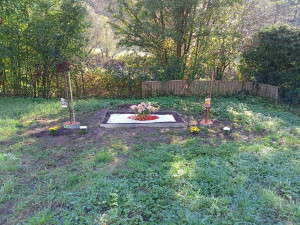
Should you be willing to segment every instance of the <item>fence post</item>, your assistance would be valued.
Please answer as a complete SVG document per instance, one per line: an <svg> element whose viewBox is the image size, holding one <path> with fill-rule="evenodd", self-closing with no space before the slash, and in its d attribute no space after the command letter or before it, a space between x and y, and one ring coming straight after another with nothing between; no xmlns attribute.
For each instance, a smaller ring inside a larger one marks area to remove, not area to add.
<svg viewBox="0 0 300 225"><path fill-rule="evenodd" d="M296 73L296 74L294 78L293 85L293 89L291 94L291 98L289 106L289 110L290 112L291 108L294 98L294 94L296 89L296 85L298 78L298 68L295 69Z"/></svg>

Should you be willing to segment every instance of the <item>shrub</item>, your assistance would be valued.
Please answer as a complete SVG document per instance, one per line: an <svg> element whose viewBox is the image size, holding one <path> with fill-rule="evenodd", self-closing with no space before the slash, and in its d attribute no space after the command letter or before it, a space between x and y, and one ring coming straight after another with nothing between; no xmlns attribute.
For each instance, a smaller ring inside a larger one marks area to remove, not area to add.
<svg viewBox="0 0 300 225"><path fill-rule="evenodd" d="M139 75L132 72L128 70L108 69L104 70L99 68L94 71L89 71L85 74L84 78L86 97L90 97L113 98L118 98L125 99L131 97L140 97L142 93L142 83L143 79Z"/></svg>
<svg viewBox="0 0 300 225"><path fill-rule="evenodd" d="M251 76L260 82L281 87L280 92L281 96L285 96L288 90L292 89L293 84L295 80L296 74L295 69L300 67L300 29L286 25L280 24L263 29L258 32L251 43L249 48L244 51L241 70L243 76L250 78ZM298 83L300 80L300 76L298 76Z"/></svg>

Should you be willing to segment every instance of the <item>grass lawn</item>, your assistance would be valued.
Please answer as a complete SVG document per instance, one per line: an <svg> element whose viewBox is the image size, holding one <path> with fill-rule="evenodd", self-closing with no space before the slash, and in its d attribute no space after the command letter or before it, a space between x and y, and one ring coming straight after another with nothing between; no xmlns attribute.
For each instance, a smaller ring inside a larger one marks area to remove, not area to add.
<svg viewBox="0 0 300 225"><path fill-rule="evenodd" d="M202 128L199 135L194 135L189 132L189 128L165 129L151 128L125 129L105 129L98 126L107 109L128 109L130 104L136 104L141 100L105 100L89 99L77 101L76 108L78 120L89 128L87 134L82 134L77 130L71 131L60 128L58 136L49 136L48 128L67 122L68 115L65 108L61 108L59 100L0 98L0 224L157 224L300 224L300 118L288 112L283 108L258 98L249 97L245 99L229 98L214 98L211 117L216 122L211 129ZM161 97L148 100L160 106L161 110L177 110L189 126L203 118L204 107L202 98ZM234 130L229 136L222 135L222 128L227 125Z"/></svg>

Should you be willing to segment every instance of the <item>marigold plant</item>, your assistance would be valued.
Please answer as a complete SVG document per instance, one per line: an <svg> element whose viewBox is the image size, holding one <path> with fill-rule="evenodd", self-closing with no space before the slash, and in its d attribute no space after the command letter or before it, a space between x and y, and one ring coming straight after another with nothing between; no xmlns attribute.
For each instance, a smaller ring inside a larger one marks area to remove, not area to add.
<svg viewBox="0 0 300 225"><path fill-rule="evenodd" d="M58 131L59 127L57 126L55 127L53 127L49 128L49 131L50 135L54 136L58 134Z"/></svg>
<svg viewBox="0 0 300 225"><path fill-rule="evenodd" d="M197 133L201 132L200 131L200 129L196 126L194 126L190 128L190 132L194 134Z"/></svg>

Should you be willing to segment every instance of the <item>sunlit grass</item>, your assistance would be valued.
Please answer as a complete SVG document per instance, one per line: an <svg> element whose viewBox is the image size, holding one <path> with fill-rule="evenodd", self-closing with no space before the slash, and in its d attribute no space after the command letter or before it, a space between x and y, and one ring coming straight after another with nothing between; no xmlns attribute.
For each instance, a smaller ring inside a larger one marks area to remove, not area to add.
<svg viewBox="0 0 300 225"><path fill-rule="evenodd" d="M59 100L0 98L0 128L2 144L0 150L0 209L15 209L4 216L0 216L0 223L9 224L176 224L300 224L300 218L300 165L300 119L280 106L276 106L262 99L250 97L242 101L235 98L213 98L211 114L212 119L232 127L237 126L238 130L227 139L191 136L187 130L172 129L150 133L146 131L135 134L134 144L116 132L105 132L101 140L88 139L86 135L78 141L72 139L72 135L64 137L70 141L51 146L54 137L39 138L22 134L37 125L35 119L59 120L68 116L65 110L61 108ZM174 110L199 120L204 110L202 98L163 97L144 99L160 106L161 110ZM76 111L81 117L100 109L113 109L119 104L136 104L142 100L130 100L85 99L76 102ZM155 141L146 141L150 138L166 137L171 142ZM219 130L201 129L202 134L213 134ZM248 133L252 135L246 141L240 138Z"/></svg>
<svg viewBox="0 0 300 225"><path fill-rule="evenodd" d="M12 134L25 127L29 125L34 123L35 119L40 118L52 118L60 113L61 109L60 102L56 100L33 99L11 98L0 98L0 104L1 108L0 113L0 134L7 135Z"/></svg>

